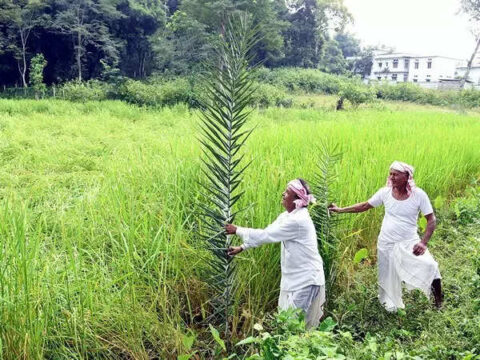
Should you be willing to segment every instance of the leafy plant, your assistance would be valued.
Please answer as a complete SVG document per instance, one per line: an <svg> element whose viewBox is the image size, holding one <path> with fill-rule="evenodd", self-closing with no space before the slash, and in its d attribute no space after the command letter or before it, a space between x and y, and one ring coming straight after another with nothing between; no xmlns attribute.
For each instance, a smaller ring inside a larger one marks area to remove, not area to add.
<svg viewBox="0 0 480 360"><path fill-rule="evenodd" d="M206 244L212 255L208 265L209 283L213 291L211 302L213 311L208 321L224 324L225 338L228 339L230 309L234 287L235 268L231 257L225 252L231 244L231 236L226 235L223 228L225 224L233 222L237 213L232 210L243 193L239 191L243 173L247 166L242 163L244 156L240 151L253 130L245 130L245 124L251 111L246 108L251 104L254 88L249 64L253 59L249 52L257 41L257 29L249 29L249 24L246 17L231 18L224 30L223 39L217 52L218 63L209 65L207 73L203 77L206 96L201 101L202 110L200 127L201 131L200 141L203 146L202 172L205 178L200 182L204 192L204 202L198 205L202 211L200 236Z"/></svg>
<svg viewBox="0 0 480 360"><path fill-rule="evenodd" d="M344 334L337 335L332 332L337 324L330 318L325 319L320 325L318 330L306 332L303 312L298 309L289 309L278 313L268 326L272 329L269 331L265 330L260 324L256 324L253 328L258 332L256 336L251 336L237 343L236 346L252 345L254 348L254 353L250 356L246 358L250 360L257 359L271 360L280 359L344 359L345 357L340 351L340 339Z"/></svg>
<svg viewBox="0 0 480 360"><path fill-rule="evenodd" d="M177 360L188 360L197 352L195 351L191 351L193 347L194 341L195 343L196 338L195 334L191 333L183 335L182 339L182 343L184 347L187 351L189 353L185 354L182 354L177 357Z"/></svg>
<svg viewBox="0 0 480 360"><path fill-rule="evenodd" d="M46 86L43 81L43 71L47 64L47 62L42 53L36 55L31 59L30 70L30 83L33 88L35 92L35 99L38 100L46 91Z"/></svg>
<svg viewBox="0 0 480 360"><path fill-rule="evenodd" d="M341 154L338 150L337 145L331 146L324 142L319 147L320 156L318 161L317 170L311 183L313 192L317 198L317 204L311 208L312 219L315 225L317 235L319 251L324 263L324 268L327 287L331 287L335 280L336 275L335 262L337 251L337 244L338 240L335 235L335 229L338 225L339 219L331 215L328 209L334 194L332 194L333 186L338 177L334 167L341 159Z"/></svg>

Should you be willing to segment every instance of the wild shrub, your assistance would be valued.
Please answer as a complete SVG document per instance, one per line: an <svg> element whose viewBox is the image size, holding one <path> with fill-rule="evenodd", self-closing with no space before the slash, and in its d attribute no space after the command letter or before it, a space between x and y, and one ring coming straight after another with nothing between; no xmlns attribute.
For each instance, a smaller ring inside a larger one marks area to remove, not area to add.
<svg viewBox="0 0 480 360"><path fill-rule="evenodd" d="M353 82L349 82L345 81L340 87L339 95L339 99L337 103L337 110L341 110L343 107L343 101L347 100L351 103L353 107L357 108L360 104L373 102L375 99L375 93L373 89L364 85L358 84Z"/></svg>
<svg viewBox="0 0 480 360"><path fill-rule="evenodd" d="M30 83L33 88L35 92L35 97L37 100L41 97L43 97L46 91L46 86L43 81L43 73L45 66L46 68L47 63L42 53L36 55L31 59L30 70Z"/></svg>
<svg viewBox="0 0 480 360"><path fill-rule="evenodd" d="M253 94L252 103L253 106L266 107L274 106L291 107L293 100L283 89L269 84L261 83L257 83L255 93Z"/></svg>
<svg viewBox="0 0 480 360"><path fill-rule="evenodd" d="M129 80L124 83L119 92L119 97L124 100L130 103L142 106L172 106L181 103L185 103L195 107L198 102L198 96L193 87L186 79L180 78L179 79L167 81L150 83L134 80Z"/></svg>
<svg viewBox="0 0 480 360"><path fill-rule="evenodd" d="M107 100L107 89L108 85L97 80L90 80L86 82L80 82L74 81L65 83L59 88L58 93L59 97L63 98L63 99L77 102L92 101Z"/></svg>

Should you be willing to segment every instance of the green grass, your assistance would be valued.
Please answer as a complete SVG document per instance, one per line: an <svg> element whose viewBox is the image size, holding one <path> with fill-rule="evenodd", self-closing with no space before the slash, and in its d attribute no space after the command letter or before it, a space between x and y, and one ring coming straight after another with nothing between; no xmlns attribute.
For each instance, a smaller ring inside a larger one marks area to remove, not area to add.
<svg viewBox="0 0 480 360"><path fill-rule="evenodd" d="M59 101L0 100L0 299L0 351L5 359L28 358L137 358L172 357L182 349L181 336L190 328L195 329L207 311L208 288L202 277L202 264L209 258L196 242L193 212L198 194L199 158L200 150L196 136L197 114L183 106L150 110L112 101L81 104ZM254 161L245 174L243 205L255 204L237 220L244 226L265 226L281 212L280 197L286 182L298 176L308 179L314 174L320 139L338 143L344 159L338 167L340 179L337 185L338 204L343 205L365 200L378 188L384 185L389 163L398 158L417 166L416 182L434 198L439 195L452 198L480 174L480 118L475 114L461 114L441 109L416 107L396 108L375 105L354 111L334 112L322 107L284 109L272 108L253 112L249 125L259 125L245 147L247 158ZM238 257L239 282L234 323L239 338L249 331L253 323L275 308L279 278L279 246L266 246ZM374 252L381 211L348 217L342 225L342 255L340 281L346 292L353 269L352 254L362 246Z"/></svg>

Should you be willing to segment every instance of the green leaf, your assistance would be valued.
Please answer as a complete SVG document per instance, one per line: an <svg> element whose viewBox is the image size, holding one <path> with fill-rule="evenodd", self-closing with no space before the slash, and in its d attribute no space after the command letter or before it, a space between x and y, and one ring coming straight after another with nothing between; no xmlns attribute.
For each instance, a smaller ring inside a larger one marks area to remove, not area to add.
<svg viewBox="0 0 480 360"><path fill-rule="evenodd" d="M368 250L365 248L363 248L361 249L355 253L354 260L353 259L354 264L358 264L363 260L368 257Z"/></svg>
<svg viewBox="0 0 480 360"><path fill-rule="evenodd" d="M224 342L220 337L218 330L214 328L210 323L209 326L211 332L214 339L220 346L224 351L226 351L226 347Z"/></svg>
<svg viewBox="0 0 480 360"><path fill-rule="evenodd" d="M197 337L193 334L189 334L191 335L183 335L182 342L184 346L187 350L189 350L191 349L196 338Z"/></svg>
<svg viewBox="0 0 480 360"><path fill-rule="evenodd" d="M181 354L183 355L179 355L177 358L177 360L189 360L191 358L192 354Z"/></svg>
<svg viewBox="0 0 480 360"><path fill-rule="evenodd" d="M322 321L318 328L319 331L327 332L331 332L336 327L337 323L330 317L329 317Z"/></svg>
<svg viewBox="0 0 480 360"><path fill-rule="evenodd" d="M445 198L440 195L436 197L434 201L434 207L437 209L439 209L443 207L445 203Z"/></svg>

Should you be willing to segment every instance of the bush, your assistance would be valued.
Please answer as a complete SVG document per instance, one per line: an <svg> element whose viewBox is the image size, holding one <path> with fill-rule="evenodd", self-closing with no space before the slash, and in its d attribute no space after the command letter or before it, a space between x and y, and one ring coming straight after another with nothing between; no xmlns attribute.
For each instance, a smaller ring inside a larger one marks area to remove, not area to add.
<svg viewBox="0 0 480 360"><path fill-rule="evenodd" d="M342 82L350 80L348 78L340 76L324 73L318 70L314 69L286 68L282 68L278 69L270 70L261 69L257 71L257 81L267 83L277 87L281 87L289 91L303 91L309 93L316 93L337 94L340 89Z"/></svg>
<svg viewBox="0 0 480 360"><path fill-rule="evenodd" d="M458 223L462 225L465 225L480 221L480 187L476 188L474 187L467 190L467 196L459 198L457 198L453 204L453 207Z"/></svg>
<svg viewBox="0 0 480 360"><path fill-rule="evenodd" d="M35 92L35 98L38 100L41 96L43 97L46 91L46 86L43 81L43 73L45 66L46 68L47 63L42 53L36 55L31 59L30 70L30 83L33 88Z"/></svg>
<svg viewBox="0 0 480 360"><path fill-rule="evenodd" d="M463 90L458 93L458 102L459 104L470 108L475 107L479 107L480 105L480 91L471 89L469 90Z"/></svg>
<svg viewBox="0 0 480 360"><path fill-rule="evenodd" d="M80 102L85 101L96 101L103 100L107 99L108 85L97 80L90 80L86 82L80 82L74 81L65 83L60 87L58 92L59 96L67 100Z"/></svg>
<svg viewBox="0 0 480 360"><path fill-rule="evenodd" d="M186 103L193 107L197 106L199 97L198 92L199 90L195 88L185 79L180 78L175 80L151 83L147 83L134 80L129 80L124 83L119 92L119 98L128 102L142 106L172 106L179 103Z"/></svg>
<svg viewBox="0 0 480 360"><path fill-rule="evenodd" d="M253 96L253 106L266 107L273 106L277 106L290 107L293 102L292 98L282 89L269 84L264 84L258 83L253 86L256 86L256 90Z"/></svg>
<svg viewBox="0 0 480 360"><path fill-rule="evenodd" d="M340 98L339 103L344 99L348 100L351 104L355 107L363 103L369 103L375 101L375 91L373 88L363 85L356 84L352 82L345 82L341 87L339 94Z"/></svg>
<svg viewBox="0 0 480 360"><path fill-rule="evenodd" d="M253 345L255 349L254 355L245 358L248 359L269 359L273 360L278 359L345 359L345 355L342 352L340 344L345 345L350 343L351 336L347 333L335 334L332 331L336 325L334 321L330 318L325 319L317 330L305 332L305 325L303 313L297 309L296 310L290 309L279 313L273 321L271 319L266 325L271 331L266 331L260 323L253 326L259 335L249 337L237 344L237 346L248 345Z"/></svg>
<svg viewBox="0 0 480 360"><path fill-rule="evenodd" d="M380 83L375 86L376 94L377 98L381 99L390 100L397 100L404 101L419 102L423 95L422 90L419 86L412 84L408 83L404 83L393 85L386 83Z"/></svg>

